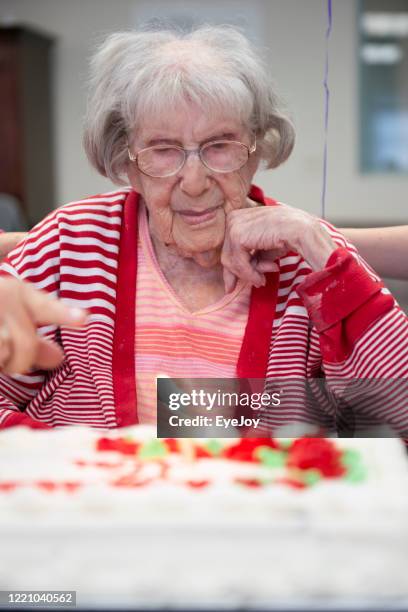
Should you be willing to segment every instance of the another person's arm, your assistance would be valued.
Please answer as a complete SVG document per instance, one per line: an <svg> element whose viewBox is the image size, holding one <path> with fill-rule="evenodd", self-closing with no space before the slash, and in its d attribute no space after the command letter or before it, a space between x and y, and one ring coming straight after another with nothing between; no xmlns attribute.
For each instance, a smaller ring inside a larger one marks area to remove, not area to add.
<svg viewBox="0 0 408 612"><path fill-rule="evenodd" d="M4 259L8 254L12 250L16 247L19 242L26 236L26 232L0 232L0 261Z"/></svg>
<svg viewBox="0 0 408 612"><path fill-rule="evenodd" d="M2 277L0 281L0 370L10 374L23 373L34 367L45 369L52 369L60 365L64 357L62 349L54 342L41 337L37 333L37 328L42 325L62 325L79 326L84 324L86 319L86 312L76 308L71 308L54 298L35 288L31 284L12 278Z"/></svg>
<svg viewBox="0 0 408 612"><path fill-rule="evenodd" d="M354 244L362 256L376 271L380 276L384 277L408 280L408 226L395 226L389 227L360 229L354 228L343 228L340 230L350 242Z"/></svg>
<svg viewBox="0 0 408 612"><path fill-rule="evenodd" d="M34 288L31 284L10 277L1 277L0 282L0 371L11 373L19 373L28 372L33 366L40 369L28 376L2 378L0 382L0 429L16 425L26 425L36 428L47 428L48 426L26 415L22 409L25 403L31 399L36 388L42 383L43 375L40 371L57 367L62 361L64 357L62 350L56 343L37 334L37 326L42 325L62 325L79 326L85 323L87 313L76 308L71 308L45 293Z"/></svg>

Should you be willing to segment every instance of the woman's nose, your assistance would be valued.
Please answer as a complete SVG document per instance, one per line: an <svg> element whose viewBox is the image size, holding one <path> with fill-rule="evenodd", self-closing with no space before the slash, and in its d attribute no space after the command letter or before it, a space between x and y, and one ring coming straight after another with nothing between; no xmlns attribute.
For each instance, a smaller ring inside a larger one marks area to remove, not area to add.
<svg viewBox="0 0 408 612"><path fill-rule="evenodd" d="M210 181L210 172L201 161L197 152L190 152L186 160L184 165L179 174L181 179L180 182L180 188L186 193L187 193L193 197L200 195L209 187Z"/></svg>

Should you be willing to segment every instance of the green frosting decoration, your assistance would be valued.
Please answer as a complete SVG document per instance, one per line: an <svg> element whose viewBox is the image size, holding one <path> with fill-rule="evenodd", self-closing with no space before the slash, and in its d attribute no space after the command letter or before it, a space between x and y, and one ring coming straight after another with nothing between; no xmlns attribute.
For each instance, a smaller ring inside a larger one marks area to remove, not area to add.
<svg viewBox="0 0 408 612"><path fill-rule="evenodd" d="M288 450L291 446L293 442L293 440L291 439L279 439L279 444L284 450Z"/></svg>
<svg viewBox="0 0 408 612"><path fill-rule="evenodd" d="M312 486L314 485L322 479L322 475L320 471L316 469L309 469L303 471L302 478L303 482L308 486Z"/></svg>
<svg viewBox="0 0 408 612"><path fill-rule="evenodd" d="M359 451L355 449L346 449L342 454L341 461L345 467L353 466L354 465L361 462L361 456Z"/></svg>
<svg viewBox="0 0 408 612"><path fill-rule="evenodd" d="M360 464L354 466L350 469L349 470L346 475L345 478L348 482L357 483L364 481L367 477L367 471L364 466L360 463Z"/></svg>
<svg viewBox="0 0 408 612"><path fill-rule="evenodd" d="M341 459L342 463L347 470L347 474L345 475L345 479L349 482L358 483L364 481L367 477L367 471L362 461L362 457L358 450L354 449L348 449L344 451Z"/></svg>
<svg viewBox="0 0 408 612"><path fill-rule="evenodd" d="M153 439L143 444L139 451L138 456L142 459L151 459L162 458L168 454L168 450L165 444L162 440L157 439Z"/></svg>
<svg viewBox="0 0 408 612"><path fill-rule="evenodd" d="M262 446L255 450L256 457L260 460L263 465L267 467L274 468L284 467L286 460L286 453L278 450L272 449L266 446Z"/></svg>
<svg viewBox="0 0 408 612"><path fill-rule="evenodd" d="M219 440L215 439L210 439L209 441L204 444L205 451L206 450L213 455L219 455L223 449L223 445Z"/></svg>

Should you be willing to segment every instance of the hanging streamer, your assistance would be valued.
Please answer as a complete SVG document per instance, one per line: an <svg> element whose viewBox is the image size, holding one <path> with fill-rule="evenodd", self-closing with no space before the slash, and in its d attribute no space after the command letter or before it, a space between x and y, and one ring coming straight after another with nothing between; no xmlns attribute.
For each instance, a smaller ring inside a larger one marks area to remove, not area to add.
<svg viewBox="0 0 408 612"><path fill-rule="evenodd" d="M329 112L330 92L328 83L329 79L329 44L332 25L332 0L327 0L327 18L326 41L324 80L323 83L325 94L325 106L324 129L324 143L323 166L323 179L321 199L321 216L324 220L326 217L326 197L327 175L328 142L328 128Z"/></svg>

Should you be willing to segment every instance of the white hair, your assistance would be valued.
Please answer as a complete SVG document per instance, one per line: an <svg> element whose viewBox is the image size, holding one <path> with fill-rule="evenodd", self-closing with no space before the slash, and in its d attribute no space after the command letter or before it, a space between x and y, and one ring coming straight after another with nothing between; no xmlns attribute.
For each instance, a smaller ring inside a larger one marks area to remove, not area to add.
<svg viewBox="0 0 408 612"><path fill-rule="evenodd" d="M281 110L280 104L262 60L244 35L231 26L202 26L188 33L171 30L151 30L113 33L100 45L91 61L90 90L84 133L84 147L90 162L104 176L109 177L114 183L122 184L128 162L127 143L131 132L137 129L147 112L162 113L187 101L197 104L205 112L211 113L216 109L227 110L229 115L237 116L252 133L257 135L261 156L268 168L276 167L285 161L293 149L295 134L292 122Z"/></svg>

